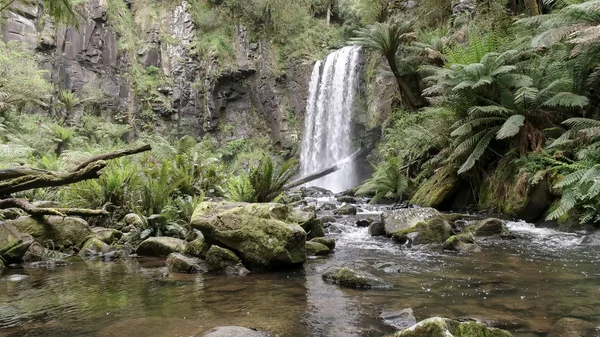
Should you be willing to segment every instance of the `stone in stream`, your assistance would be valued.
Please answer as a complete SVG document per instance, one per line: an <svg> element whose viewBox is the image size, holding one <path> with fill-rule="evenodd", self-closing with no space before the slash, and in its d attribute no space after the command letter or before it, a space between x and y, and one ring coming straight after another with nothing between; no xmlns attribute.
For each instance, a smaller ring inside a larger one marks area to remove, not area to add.
<svg viewBox="0 0 600 337"><path fill-rule="evenodd" d="M345 267L329 267L322 275L322 279L327 282L337 284L346 287L358 289L383 288L391 288L391 285L383 280L369 273L362 271L358 271Z"/></svg>
<svg viewBox="0 0 600 337"><path fill-rule="evenodd" d="M334 214L339 215L356 215L358 211L357 207L354 206L349 204L343 204L340 208L334 211Z"/></svg>
<svg viewBox="0 0 600 337"><path fill-rule="evenodd" d="M46 261L50 260L50 261L66 259L70 255L45 248L40 244L34 241L29 247L24 255L22 259L25 262L39 262Z"/></svg>
<svg viewBox="0 0 600 337"><path fill-rule="evenodd" d="M186 242L180 239L169 237L152 237L143 241L139 246L136 251L137 255L148 256L153 256L158 257L163 256L167 256L171 253L176 252L183 253L186 247Z"/></svg>
<svg viewBox="0 0 600 337"><path fill-rule="evenodd" d="M383 324L390 326L398 330L405 329L412 326L416 324L417 322L414 316L413 311L410 307L405 309L392 311L384 311L379 314L379 318Z"/></svg>
<svg viewBox="0 0 600 337"><path fill-rule="evenodd" d="M123 233L115 229L102 227L93 227L92 229L91 227L92 235L93 237L97 238L105 243L110 245L111 244L117 242L123 235Z"/></svg>
<svg viewBox="0 0 600 337"><path fill-rule="evenodd" d="M382 216L382 220L386 234L391 235L398 231L410 228L416 225L417 223L426 221L435 216L441 216L440 212L432 208L403 208L384 212Z"/></svg>
<svg viewBox="0 0 600 337"><path fill-rule="evenodd" d="M368 228L368 231L369 235L374 236L382 236L386 235L385 228L383 223L379 221L377 221L372 223L371 223Z"/></svg>
<svg viewBox="0 0 600 337"><path fill-rule="evenodd" d="M208 271L215 273L222 273L228 275L244 275L249 272L243 265L239 257L234 253L230 250L212 244L206 255L206 262L208 265Z"/></svg>
<svg viewBox="0 0 600 337"><path fill-rule="evenodd" d="M595 325L590 322L581 319L565 317L557 321L553 326L550 331L547 335L547 337L595 337L600 336L600 332Z"/></svg>
<svg viewBox="0 0 600 337"><path fill-rule="evenodd" d="M89 257L102 256L110 251L111 247L107 244L101 240L95 237L92 237L85 242L80 251L78 255L82 257Z"/></svg>
<svg viewBox="0 0 600 337"><path fill-rule="evenodd" d="M335 240L331 238L320 237L318 238L314 238L310 240L312 242L316 242L322 244L326 246L331 250L335 249L336 244Z"/></svg>
<svg viewBox="0 0 600 337"><path fill-rule="evenodd" d="M345 195L341 195L336 198L337 201L343 203L356 204L357 202L356 198L352 196Z"/></svg>
<svg viewBox="0 0 600 337"><path fill-rule="evenodd" d="M33 243L33 239L30 235L21 233L13 226L9 224L0 221L0 260L4 260L8 263L19 263L31 244Z"/></svg>
<svg viewBox="0 0 600 337"><path fill-rule="evenodd" d="M8 220L6 223L14 226L18 231L30 234L37 242L51 242L55 248L63 247L68 248L78 246L83 243L92 232L87 222L83 219L72 217L50 216L37 217L23 216L13 220Z"/></svg>
<svg viewBox="0 0 600 337"><path fill-rule="evenodd" d="M322 216L318 218L322 223L324 227L328 227L330 224L338 222L337 221L337 220L334 216L326 215L327 216Z"/></svg>
<svg viewBox="0 0 600 337"><path fill-rule="evenodd" d="M186 244L185 253L192 256L205 258L210 246L206 241L202 233L198 231L196 238L192 241L191 241Z"/></svg>
<svg viewBox="0 0 600 337"><path fill-rule="evenodd" d="M324 202L319 208L320 211L329 210L334 210L336 209L336 205L334 203Z"/></svg>
<svg viewBox="0 0 600 337"><path fill-rule="evenodd" d="M198 258L188 256L178 253L171 253L167 258L166 264L169 271L176 273L204 273L208 272L208 267L204 261Z"/></svg>
<svg viewBox="0 0 600 337"><path fill-rule="evenodd" d="M393 233L392 239L396 242L410 246L415 245L423 245L435 243L443 243L453 235L453 231L451 226L445 218L441 216L435 216L425 221L420 222L409 228L399 230Z"/></svg>
<svg viewBox="0 0 600 337"><path fill-rule="evenodd" d="M583 238L582 243L583 245L594 246L600 246L600 231L597 231L587 235Z"/></svg>
<svg viewBox="0 0 600 337"><path fill-rule="evenodd" d="M321 219L317 218L313 218L301 224L300 226L306 231L307 235L307 239L310 239L324 236L324 228Z"/></svg>
<svg viewBox="0 0 600 337"><path fill-rule="evenodd" d="M209 330L195 337L267 337L272 336L268 333L259 331L251 329L244 327L234 326L225 326L221 327L217 327Z"/></svg>
<svg viewBox="0 0 600 337"><path fill-rule="evenodd" d="M235 251L251 269L273 269L303 264L306 260L305 242L307 234L300 224L296 211L285 205L272 203L256 204L220 202L202 202L196 209L192 217L191 225L202 232L207 242L229 248Z"/></svg>
<svg viewBox="0 0 600 337"><path fill-rule="evenodd" d="M437 317L433 317L422 321L404 330L388 336L389 337L512 337L512 334L508 331L495 328L490 328L483 324L472 321L462 322L445 318Z"/></svg>
<svg viewBox="0 0 600 337"><path fill-rule="evenodd" d="M360 220L356 220L355 225L358 227L369 227L372 221L371 221L368 219L358 219Z"/></svg>
<svg viewBox="0 0 600 337"><path fill-rule="evenodd" d="M448 250L462 252L480 252L481 248L476 244L474 236L470 233L462 233L449 237L443 244L443 249Z"/></svg>
<svg viewBox="0 0 600 337"><path fill-rule="evenodd" d="M307 241L306 244L306 252L307 256L322 256L327 255L330 253L330 249L326 246L323 244L317 242L311 241Z"/></svg>
<svg viewBox="0 0 600 337"><path fill-rule="evenodd" d="M505 236L510 234L508 230L502 221L498 219L494 218L490 218L481 220L473 225L466 228L467 231L472 233L477 237L500 236Z"/></svg>

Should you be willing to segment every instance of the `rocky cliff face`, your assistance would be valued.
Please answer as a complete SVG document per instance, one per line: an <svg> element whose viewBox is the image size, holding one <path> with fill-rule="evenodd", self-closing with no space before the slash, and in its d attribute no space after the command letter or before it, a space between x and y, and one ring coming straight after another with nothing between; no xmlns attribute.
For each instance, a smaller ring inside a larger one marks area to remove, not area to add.
<svg viewBox="0 0 600 337"><path fill-rule="evenodd" d="M235 58L233 66L223 67L216 56L199 56L188 49L199 33L193 21L189 3L185 0L168 2L135 0L90 0L80 9L81 15L78 27L67 27L55 25L35 2L16 2L3 12L1 32L4 41L20 41L29 45L38 56L41 68L48 70L50 80L59 89L68 89L84 94L89 87L103 91L108 98L102 107L113 116L118 116L139 127L144 122L159 130L200 136L211 133L221 142L241 137L270 136L273 142L287 148L297 144L304 114L311 64L300 64L286 68L284 73L274 70L272 46L267 41L252 41L243 27L235 27L232 36ZM162 78L154 87L146 85L150 77ZM123 25L118 15L129 17L133 25Z"/></svg>

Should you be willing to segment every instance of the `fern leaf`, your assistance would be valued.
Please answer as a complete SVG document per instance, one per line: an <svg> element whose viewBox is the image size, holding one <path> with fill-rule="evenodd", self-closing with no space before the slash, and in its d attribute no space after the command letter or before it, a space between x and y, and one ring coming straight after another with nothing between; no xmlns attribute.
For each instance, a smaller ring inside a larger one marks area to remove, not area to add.
<svg viewBox="0 0 600 337"><path fill-rule="evenodd" d="M587 97L579 95L569 92L560 92L549 99L542 104L543 106L554 107L560 106L561 107L566 107L571 108L575 107L582 108L588 105L589 101Z"/></svg>
<svg viewBox="0 0 600 337"><path fill-rule="evenodd" d="M520 129L523 125L525 120L525 116L521 115L513 115L507 119L498 132L496 136L497 139L504 139L512 137L519 133Z"/></svg>
<svg viewBox="0 0 600 337"><path fill-rule="evenodd" d="M470 155L460 168L458 171L458 175L468 171L473 167L477 160L479 160L484 153L497 130L497 128L493 128L493 129L487 132L481 139Z"/></svg>

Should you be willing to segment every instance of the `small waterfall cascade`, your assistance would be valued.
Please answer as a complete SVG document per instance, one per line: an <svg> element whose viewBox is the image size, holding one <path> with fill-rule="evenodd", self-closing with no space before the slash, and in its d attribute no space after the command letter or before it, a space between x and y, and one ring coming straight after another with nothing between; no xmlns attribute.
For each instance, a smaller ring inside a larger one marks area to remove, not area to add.
<svg viewBox="0 0 600 337"><path fill-rule="evenodd" d="M360 46L348 46L329 54L324 60L316 62L312 74L306 112L305 127L301 148L300 169L303 176L313 173L333 165L352 154L352 132L351 123L356 94L359 82ZM355 170L355 163L348 163L343 168L336 172L309 183L309 185L322 187L337 192L353 187L358 183Z"/></svg>

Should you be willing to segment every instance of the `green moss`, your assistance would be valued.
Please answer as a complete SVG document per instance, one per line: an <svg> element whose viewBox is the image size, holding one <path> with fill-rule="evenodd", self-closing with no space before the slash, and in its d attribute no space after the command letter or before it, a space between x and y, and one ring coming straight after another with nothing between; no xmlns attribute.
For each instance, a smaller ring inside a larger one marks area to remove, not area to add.
<svg viewBox="0 0 600 337"><path fill-rule="evenodd" d="M241 259L230 250L215 245L211 246L206 255L206 261L208 265L210 271L215 272L224 271L228 267L233 267L241 264Z"/></svg>
<svg viewBox="0 0 600 337"><path fill-rule="evenodd" d="M334 239L330 238L321 237L317 237L310 240L312 242L316 242L326 246L331 250L335 249L336 243Z"/></svg>
<svg viewBox="0 0 600 337"><path fill-rule="evenodd" d="M193 256L204 257L205 257L208 250L209 250L210 246L205 240L203 236L201 236L190 242L188 242L185 249L185 253Z"/></svg>
<svg viewBox="0 0 600 337"><path fill-rule="evenodd" d="M326 246L322 244L321 243L308 241L307 243L306 241L306 255L309 256L320 256L327 255L330 253L330 249Z"/></svg>
<svg viewBox="0 0 600 337"><path fill-rule="evenodd" d="M483 324L472 321L466 322L461 322L439 317L433 317L417 323L416 325L405 330L392 335L394 337L445 337L449 336L458 337L512 337L512 334L504 330L494 328L490 328Z"/></svg>
<svg viewBox="0 0 600 337"><path fill-rule="evenodd" d="M444 201L453 196L460 186L460 180L456 173L456 167L448 165L437 171L432 177L431 177L421 184L411 199L411 203L413 203L425 207L439 207Z"/></svg>
<svg viewBox="0 0 600 337"><path fill-rule="evenodd" d="M386 282L366 272L358 272L349 268L333 267L328 269L323 273L322 278L324 280L333 283L352 288L364 289L373 288L382 288L391 287Z"/></svg>
<svg viewBox="0 0 600 337"><path fill-rule="evenodd" d="M452 229L448 222L441 216L436 216L426 221L418 223L412 227L394 232L391 238L395 241L401 243L405 243L409 240L408 236L412 233L419 233L413 240L413 244L418 244L441 243L447 240L451 235Z"/></svg>
<svg viewBox="0 0 600 337"><path fill-rule="evenodd" d="M87 223L82 219L70 217L50 216L45 216L42 218L35 218L30 216L27 216L12 220L6 222L14 226L18 231L30 234L35 239L40 242L50 242L56 247L75 247L80 245L92 233Z"/></svg>
<svg viewBox="0 0 600 337"><path fill-rule="evenodd" d="M531 187L526 178L526 173L521 173L513 161L513 158L508 157L501 160L491 175L486 178L483 183L479 195L479 208L511 215L516 216L525 209L529 200L528 195Z"/></svg>

